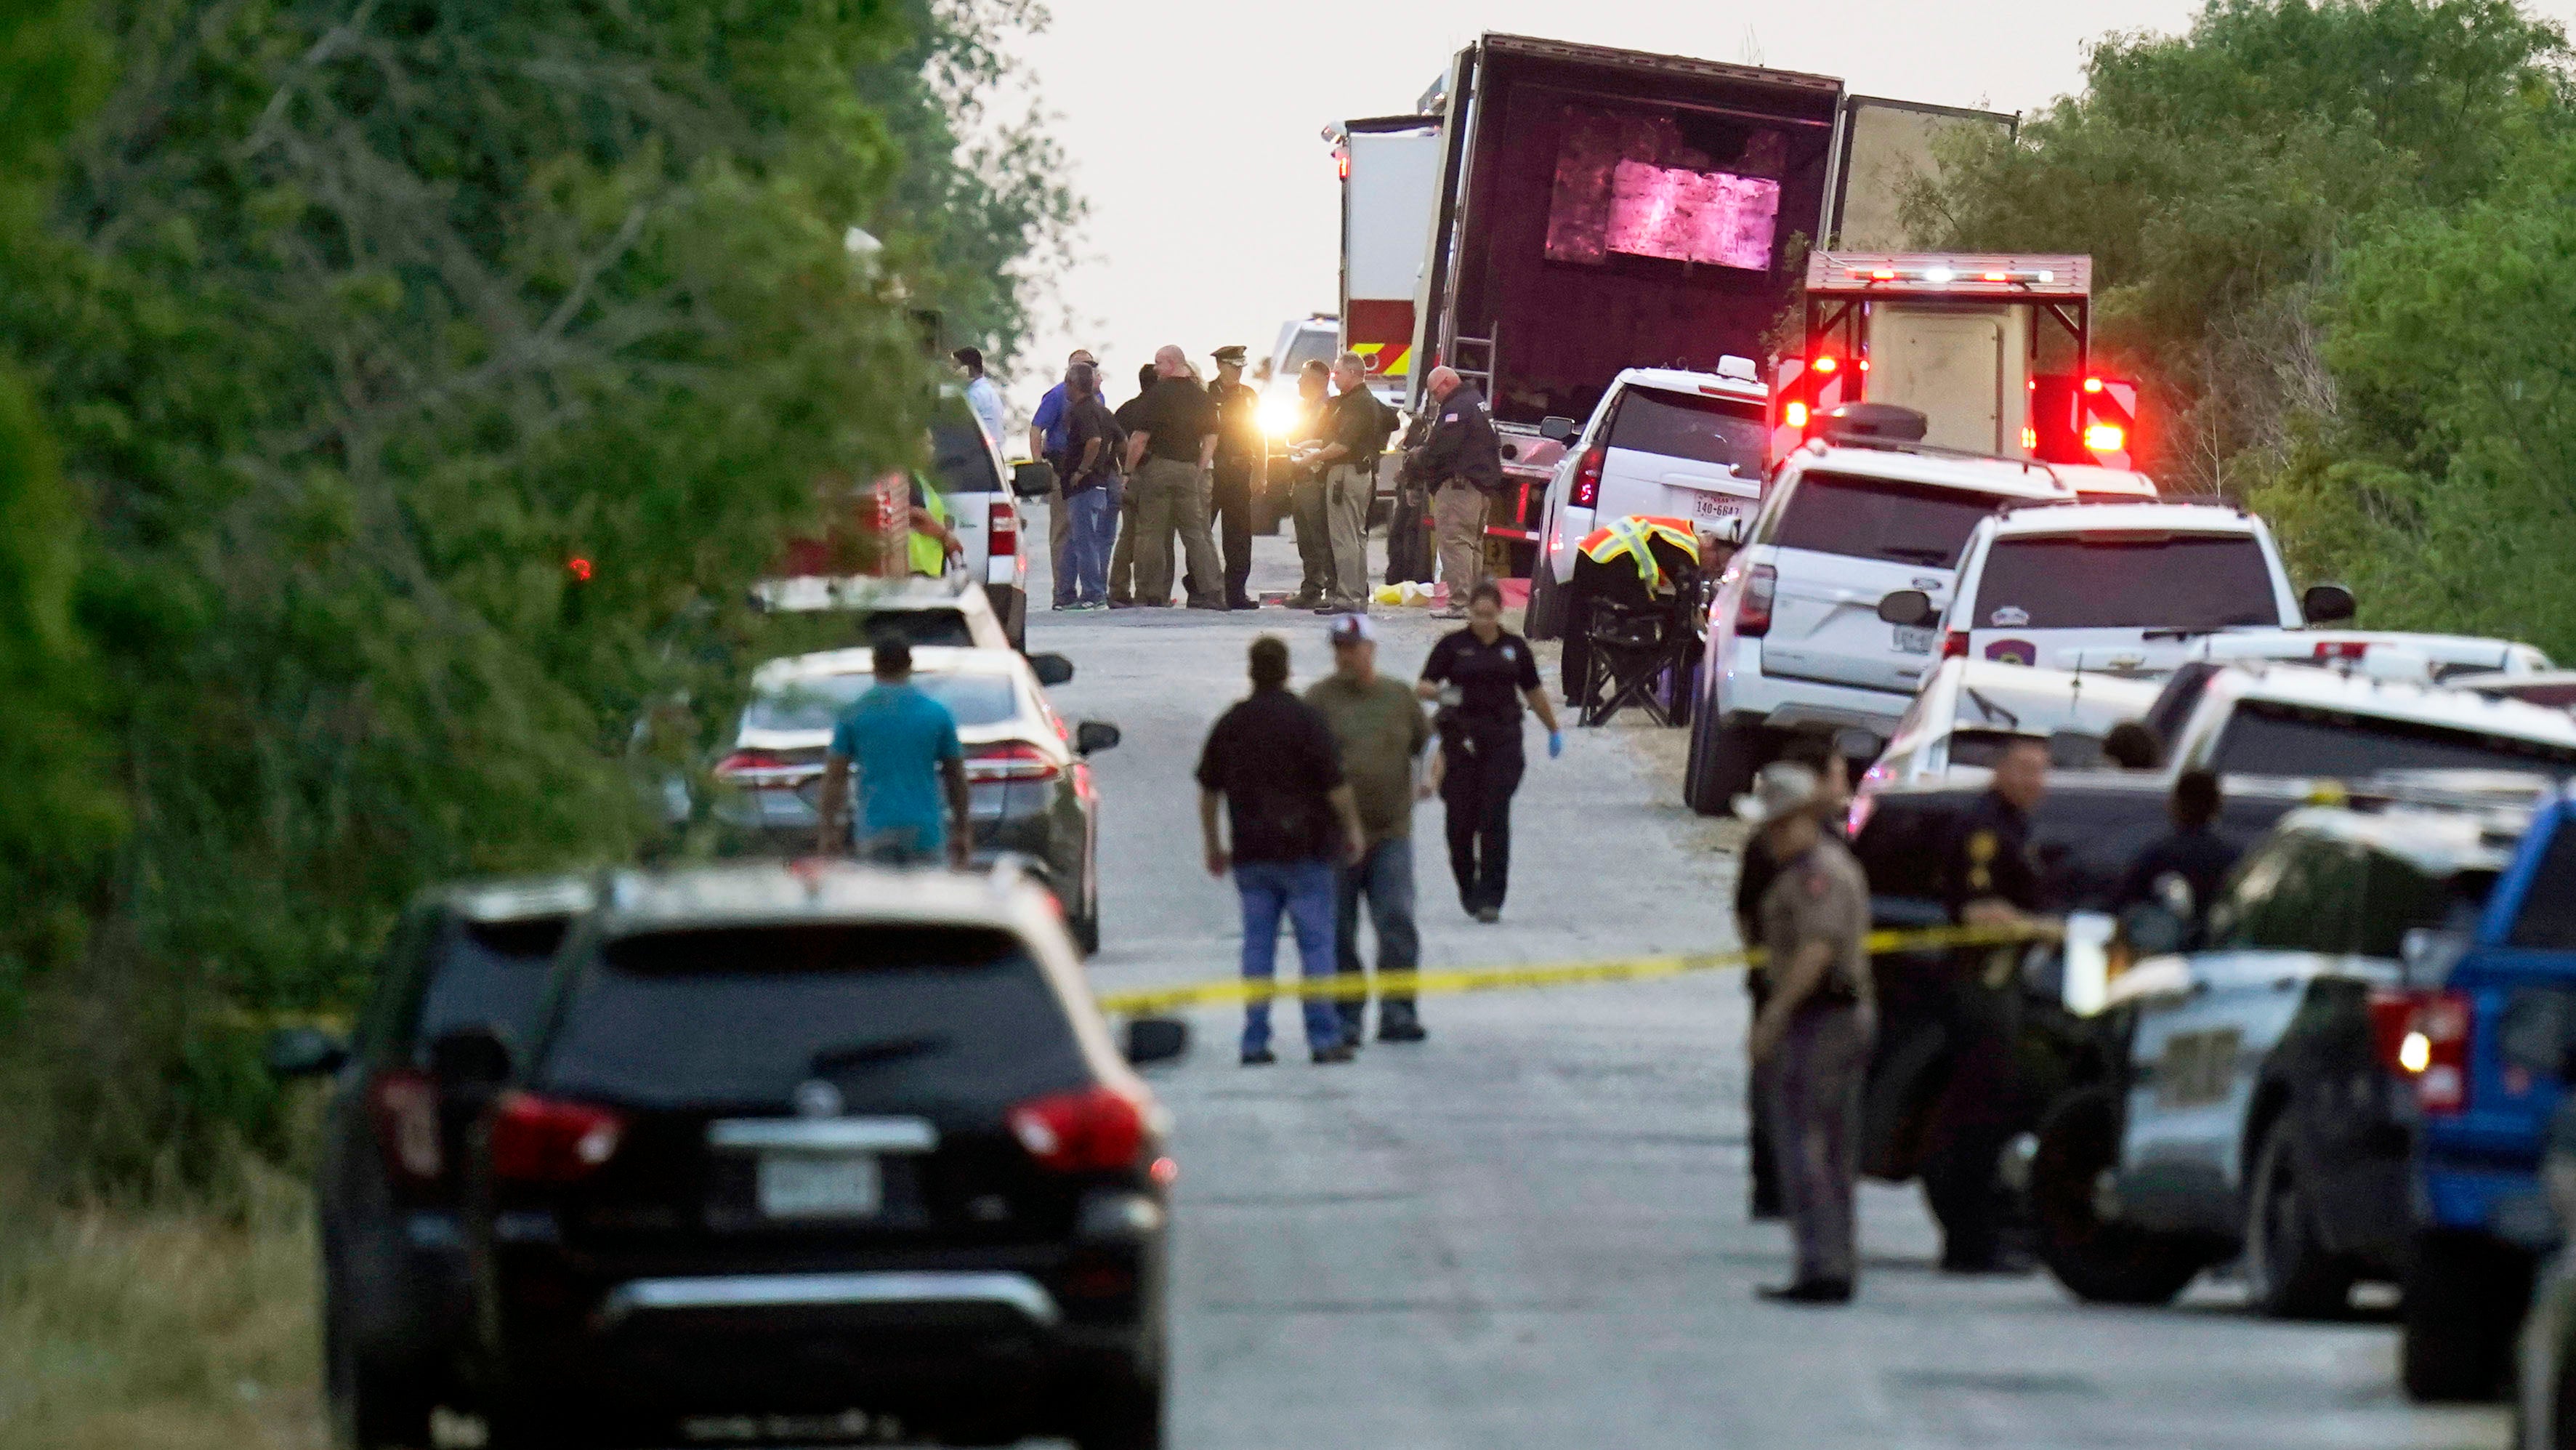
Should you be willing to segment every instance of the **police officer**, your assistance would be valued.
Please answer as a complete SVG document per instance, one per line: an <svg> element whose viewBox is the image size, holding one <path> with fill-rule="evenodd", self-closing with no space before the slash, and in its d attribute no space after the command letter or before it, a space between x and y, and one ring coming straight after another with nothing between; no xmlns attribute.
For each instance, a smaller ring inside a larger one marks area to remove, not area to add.
<svg viewBox="0 0 2576 1450"><path fill-rule="evenodd" d="M1447 580L1449 605L1440 618L1465 618L1465 602L1482 578L1484 532L1489 498L1502 488L1499 445L1481 395L1454 370L1445 366L1433 369L1427 381L1436 409L1430 435L1411 461L1412 471L1429 486L1442 575Z"/></svg>
<svg viewBox="0 0 2576 1450"><path fill-rule="evenodd" d="M1308 359L1296 378L1298 416L1287 434L1291 471L1290 509L1301 568L1301 583L1289 607L1318 610L1334 599L1334 565L1327 510L1326 466L1316 457L1327 444L1332 416L1329 393L1330 367L1323 359Z"/></svg>
<svg viewBox="0 0 2576 1450"><path fill-rule="evenodd" d="M1252 511L1266 462L1266 442L1258 419L1258 392L1241 383L1247 348L1231 344L1212 353L1217 375L1207 388L1217 407L1219 432L1213 470L1213 507L1219 523L1225 598L1230 609L1247 610L1259 607L1247 592L1252 550Z"/></svg>
<svg viewBox="0 0 2576 1450"><path fill-rule="evenodd" d="M1850 794L1846 761L1830 737L1801 733L1783 747L1780 760L1809 767L1819 778L1815 812L1823 829L1840 843ZM1764 1085L1758 1078L1748 1082L1748 1149L1750 1161L1750 1219L1777 1219L1783 1215L1783 1201ZM1761 908L1768 890L1779 877L1780 867L1760 832L1748 837L1739 850L1734 908L1741 941L1749 947L1763 943ZM1744 974L1752 1011L1758 1016L1771 997L1772 973L1758 967Z"/></svg>
<svg viewBox="0 0 2576 1450"><path fill-rule="evenodd" d="M2031 1112L2015 1072L2014 1039L2018 1024L2017 945L1964 947L1954 953L1941 1011L1952 1056L1952 1074L1932 1114L1923 1171L1925 1195L1945 1234L1940 1266L1947 1272L1977 1273L2022 1267L2005 1260L1996 1170L2004 1146ZM1994 767L1989 790L1963 819L1945 849L1941 876L1946 907L1957 926L2006 929L2036 924L2040 907L2038 880L2028 850L2030 814L2045 796L2048 756L2045 741L2026 737L2013 740Z"/></svg>
<svg viewBox="0 0 2576 1450"><path fill-rule="evenodd" d="M1819 822L1821 783L1814 769L1777 761L1758 773L1753 792L1735 802L1737 815L1755 827L1778 871L1760 905L1761 940L1774 989L1753 1022L1748 1045L1780 1156L1783 1206L1791 1221L1798 1265L1791 1284L1760 1290L1765 1299L1835 1305L1851 1299L1857 1264L1854 1211L1859 1104L1874 1031L1871 981L1865 945L1869 927L1868 884L1846 848Z"/></svg>

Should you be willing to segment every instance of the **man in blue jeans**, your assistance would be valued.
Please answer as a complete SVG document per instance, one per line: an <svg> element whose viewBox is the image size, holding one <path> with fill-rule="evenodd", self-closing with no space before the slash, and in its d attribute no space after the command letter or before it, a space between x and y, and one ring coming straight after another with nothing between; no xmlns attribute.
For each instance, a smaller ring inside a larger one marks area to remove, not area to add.
<svg viewBox="0 0 2576 1450"><path fill-rule="evenodd" d="M971 841L963 754L953 713L913 683L910 644L891 636L875 643L870 660L876 681L835 720L818 807L818 853L832 855L854 846L863 858L894 865L968 864ZM854 766L859 804L854 828L845 830L843 811Z"/></svg>
<svg viewBox="0 0 2576 1450"><path fill-rule="evenodd" d="M1234 875L1243 914L1242 972L1248 981L1273 980L1280 916L1287 915L1298 946L1303 980L1310 985L1330 981L1335 971L1336 867L1362 855L1363 834L1330 728L1321 714L1288 691L1288 648L1275 636L1262 636L1249 647L1251 695L1228 710L1211 730L1197 768L1205 861L1211 876ZM1335 1005L1317 996L1303 1002L1307 1044L1317 1064L1347 1062L1354 1056ZM1272 1064L1270 1001L1265 993L1247 1002L1240 1060L1247 1066ZM1219 834L1220 801L1226 814L1231 850Z"/></svg>
<svg viewBox="0 0 2576 1450"><path fill-rule="evenodd" d="M1419 965L1411 823L1420 759L1431 732L1413 688L1376 671L1376 629L1367 615L1336 616L1329 628L1335 671L1306 690L1304 700L1323 714L1332 730L1365 837L1364 855L1339 873L1337 915L1337 970L1354 985L1364 969L1358 945L1362 902L1376 940L1381 1042L1419 1042L1424 1036L1409 979ZM1357 993L1339 1001L1345 1033L1356 1045L1363 1033L1366 999Z"/></svg>

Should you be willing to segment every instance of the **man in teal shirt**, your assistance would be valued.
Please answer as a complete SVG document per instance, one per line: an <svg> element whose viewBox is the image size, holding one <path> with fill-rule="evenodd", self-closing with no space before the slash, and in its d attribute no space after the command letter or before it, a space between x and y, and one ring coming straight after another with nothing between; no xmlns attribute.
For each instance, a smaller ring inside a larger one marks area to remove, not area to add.
<svg viewBox="0 0 2576 1450"><path fill-rule="evenodd" d="M947 707L911 683L910 645L891 639L876 644L871 655L876 684L859 696L834 724L819 805L818 852L835 855L848 845L865 858L893 865L930 865L943 858L962 870L969 862L968 784L954 716ZM842 824L852 766L856 765L859 805L855 829L845 831Z"/></svg>

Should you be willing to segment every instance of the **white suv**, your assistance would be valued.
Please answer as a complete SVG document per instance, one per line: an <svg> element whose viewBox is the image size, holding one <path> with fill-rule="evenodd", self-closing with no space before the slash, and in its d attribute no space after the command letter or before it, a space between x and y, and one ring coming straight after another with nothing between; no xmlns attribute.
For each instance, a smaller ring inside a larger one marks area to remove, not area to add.
<svg viewBox="0 0 2576 1450"><path fill-rule="evenodd" d="M1941 616L1943 654L2055 669L2146 677L2167 675L2210 636L2248 630L2269 634L2350 616L2351 595L2336 585L2311 588L2303 611L2263 520L2230 504L2146 503L2021 507L1982 522L1961 555L1954 594ZM1934 611L1927 596L1891 598L1881 617L1892 623L1929 623Z"/></svg>
<svg viewBox="0 0 2576 1450"><path fill-rule="evenodd" d="M1947 597L1961 553L1980 523L2005 504L2074 497L2046 466L1910 446L1833 446L1818 440L1784 460L1713 600L1692 720L1684 799L1701 814L1720 814L1773 752L1783 730L1859 727L1886 738L1934 661L1935 632L1929 623L1894 627L1880 618L1881 600L1897 591L1918 590L1936 607Z"/></svg>
<svg viewBox="0 0 2576 1450"><path fill-rule="evenodd" d="M1634 367L1619 373L1550 477L1541 540L1545 570L1554 586L1570 583L1580 543L1602 522L1633 515L1672 517L1711 529L1754 512L1761 497L1767 442L1767 393L1749 359L1725 357L1717 374Z"/></svg>

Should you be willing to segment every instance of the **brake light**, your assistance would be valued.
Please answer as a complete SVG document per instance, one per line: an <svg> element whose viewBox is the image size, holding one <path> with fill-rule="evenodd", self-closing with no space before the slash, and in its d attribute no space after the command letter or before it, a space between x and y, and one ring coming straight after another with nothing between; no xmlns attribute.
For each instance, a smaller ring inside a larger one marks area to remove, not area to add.
<svg viewBox="0 0 2576 1450"><path fill-rule="evenodd" d="M1807 426L1809 415L1808 405L1802 401L1792 400L1785 405L1783 412L1784 422L1790 428L1802 430Z"/></svg>
<svg viewBox="0 0 2576 1450"><path fill-rule="evenodd" d="M2087 426L2084 433L2084 442L2087 450L2098 453L2113 453L2123 451L2126 443L2125 429L2115 423L2097 422Z"/></svg>
<svg viewBox="0 0 2576 1450"><path fill-rule="evenodd" d="M1059 1173L1131 1168L1144 1149L1147 1134L1144 1111L1137 1101L1105 1085L1039 1098L1011 1109L1006 1118L1012 1135L1040 1166Z"/></svg>
<svg viewBox="0 0 2576 1450"><path fill-rule="evenodd" d="M1810 365L1812 371L1819 374L1831 374L1837 370L1838 362L1836 358L1830 355L1816 357Z"/></svg>
<svg viewBox="0 0 2576 1450"><path fill-rule="evenodd" d="M969 781L1041 780L1055 778L1061 769L1041 748L1029 743L1017 741L972 747L966 753L966 773Z"/></svg>
<svg viewBox="0 0 2576 1450"><path fill-rule="evenodd" d="M2102 379L2095 377L2086 377L2082 384L2082 390L2089 394L2099 394L2105 389Z"/></svg>
<svg viewBox="0 0 2576 1450"><path fill-rule="evenodd" d="M2365 641L2325 641L2314 645L2313 656L2318 661L2338 660L2357 661L2366 657L2369 644Z"/></svg>
<svg viewBox="0 0 2576 1450"><path fill-rule="evenodd" d="M1736 621L1736 631L1739 637L1759 638L1765 635L1771 625L1776 588L1776 570L1770 565L1756 565L1750 571L1739 604Z"/></svg>
<svg viewBox="0 0 2576 1450"><path fill-rule="evenodd" d="M1006 499L996 499L990 503L988 519L988 555L994 557L1014 556L1017 552L1018 532L1018 518L1015 505Z"/></svg>
<svg viewBox="0 0 2576 1450"><path fill-rule="evenodd" d="M2452 1115L2466 1109L2468 1097L2467 1059L2475 1022L2474 1002L2467 994L2447 991L2407 992L2383 989L2372 994L2369 1005L2375 1047L2385 1068L2413 1086L2420 1108L2429 1115Z"/></svg>
<svg viewBox="0 0 2576 1450"><path fill-rule="evenodd" d="M407 1068L382 1071L369 1084L366 1100L387 1169L396 1178L418 1184L434 1183L443 1173L443 1153L436 1084L427 1074Z"/></svg>
<svg viewBox="0 0 2576 1450"><path fill-rule="evenodd" d="M727 779L751 772L777 769L788 763L775 753L760 750L746 749L732 752L719 761L712 771L718 779Z"/></svg>
<svg viewBox="0 0 2576 1450"><path fill-rule="evenodd" d="M609 1109L513 1091L504 1095L496 1107L489 1135L490 1169L496 1178L515 1182L570 1183L586 1178L616 1154L627 1124L623 1115Z"/></svg>
<svg viewBox="0 0 2576 1450"><path fill-rule="evenodd" d="M1578 464L1571 491L1572 506L1591 508L1597 503L1606 456L1606 445L1596 444L1583 454Z"/></svg>
<svg viewBox="0 0 2576 1450"><path fill-rule="evenodd" d="M1970 636L1964 631L1953 630L1943 633L1940 646L1940 658L1967 658L1970 652Z"/></svg>

